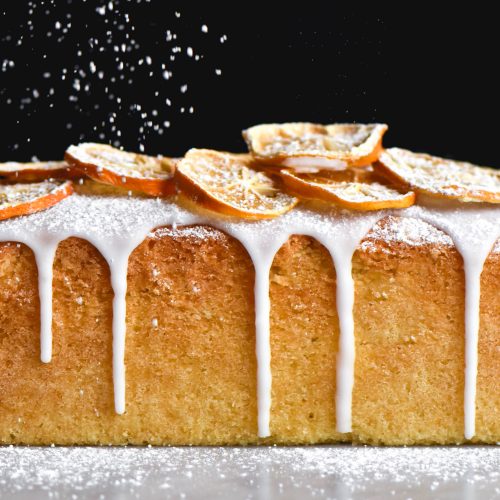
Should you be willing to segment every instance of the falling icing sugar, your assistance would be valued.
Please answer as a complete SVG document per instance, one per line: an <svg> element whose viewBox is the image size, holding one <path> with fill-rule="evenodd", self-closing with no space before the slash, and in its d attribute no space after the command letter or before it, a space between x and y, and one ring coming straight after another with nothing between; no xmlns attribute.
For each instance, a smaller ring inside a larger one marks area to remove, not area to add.
<svg viewBox="0 0 500 500"><path fill-rule="evenodd" d="M466 280L466 360L465 383L465 438L473 438L475 426L475 397L477 370L477 350L479 307L479 280L484 261L500 234L500 208L466 205L441 207L431 206L415 206L405 210L359 213L342 210L319 211L303 206L275 219L252 222L186 210L171 202L157 199L86 196L75 194L45 212L0 222L0 240L21 242L33 249L39 270L39 286L41 313L41 356L44 363L51 360L52 268L55 251L59 242L72 236L87 240L99 250L109 265L114 296L113 305L113 373L116 413L125 412L126 395L125 360L127 268L130 254L156 227L173 226L166 230L174 238L179 225L208 225L221 230L239 240L246 249L255 267L255 310L258 404L258 431L260 437L270 436L271 371L269 273L275 254L292 234L310 235L326 247L331 255L337 274L337 306L340 328L339 350L337 364L337 387L336 404L337 430L344 433L351 431L351 413L355 355L355 336L353 316L354 286L351 270L352 255L367 232L381 219L389 215L408 217L424 221L448 233L463 257ZM430 230L426 234L430 241L442 241L447 236L433 236ZM408 240L408 225L403 224L400 237ZM203 234L203 229L189 229L198 237Z"/></svg>
<svg viewBox="0 0 500 500"><path fill-rule="evenodd" d="M129 149L139 149L139 143L146 146L172 128L179 113L194 114L197 88L208 78L216 78L222 73L217 58L228 36L219 32L208 32L208 26L204 24L202 28L203 35L186 33L183 25L192 23L191 14L186 15L172 10L159 18L157 23L144 25L143 19L154 15L154 6L140 0L113 0L97 7L88 2L78 6L67 3L66 12L54 2L27 1L26 19L18 36L9 34L1 38L1 47L6 56L1 63L4 91L13 88L18 89L18 82L23 81L24 93L3 99L1 106L15 107L19 117L15 125L20 127L19 137L23 137L21 127L33 114L52 113L52 109L67 99L63 109L68 122L60 125L73 132L72 142L82 142L86 140L106 140L118 147L127 137L136 139L137 145L128 144ZM88 38L83 40L77 35L80 25L84 25ZM215 64L202 63L206 51ZM147 88L149 92L130 92L131 87ZM14 143L11 150L20 150L20 143ZM14 55L22 59L22 64L15 64ZM8 22L9 9L4 14ZM38 73L32 68L44 68Z"/></svg>

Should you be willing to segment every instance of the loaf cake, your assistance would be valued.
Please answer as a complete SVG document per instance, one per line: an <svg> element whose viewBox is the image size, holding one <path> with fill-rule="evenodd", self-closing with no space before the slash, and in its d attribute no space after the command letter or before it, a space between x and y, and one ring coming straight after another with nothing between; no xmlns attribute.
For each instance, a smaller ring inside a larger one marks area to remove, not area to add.
<svg viewBox="0 0 500 500"><path fill-rule="evenodd" d="M149 157L90 143L69 147L63 162L0 165L0 443L43 445L101 444L182 445L312 444L342 442L394 445L500 442L500 176L496 170L394 148L381 148L386 125L261 124L243 132L250 152L243 154L191 149L183 158Z"/></svg>

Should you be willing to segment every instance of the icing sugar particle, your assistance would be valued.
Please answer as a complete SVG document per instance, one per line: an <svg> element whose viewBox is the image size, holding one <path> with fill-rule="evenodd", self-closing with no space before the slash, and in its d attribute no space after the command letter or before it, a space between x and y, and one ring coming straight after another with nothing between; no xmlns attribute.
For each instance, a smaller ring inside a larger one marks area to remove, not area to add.
<svg viewBox="0 0 500 500"><path fill-rule="evenodd" d="M100 140L121 147L123 130L127 129L127 137L137 138L137 146L127 145L128 148L137 150L139 142L146 145L150 136L163 134L174 125L173 112L178 113L180 108L170 108L173 96L187 93L188 85L199 86L215 68L201 65L190 66L187 74L185 66L188 60L200 62L208 45L206 40L202 45L190 31L183 28L182 24L193 25L193 19L179 11L171 11L157 20L158 28L148 29L138 20L151 14L148 0L115 0L96 5L89 2L64 2L66 13L55 1L38 0L27 2L22 33L15 35L8 33L1 39L9 56L0 61L1 72L12 74L13 81L23 81L24 95L16 92L12 98L8 94L10 82L5 83L4 105L18 105L24 112L17 124L22 127L22 120L27 119L34 113L41 114L59 106L64 106L64 113L73 127L61 124L62 129L75 131L73 142ZM73 19L76 9L88 32L87 41L75 36ZM16 65L10 49L24 45L23 64ZM195 104L183 98L182 109L194 115ZM38 43L41 36L55 45L54 50L43 51L44 44ZM214 33L214 41L226 42L226 34ZM148 92L131 92L130 87L144 88L148 80ZM34 68L41 67L44 71L25 73L28 66ZM22 143L11 144L11 150L22 150ZM186 80L188 75L191 81L179 82L176 78L181 74ZM208 35L208 24L201 24L201 31ZM110 109L115 113L114 120L109 119ZM56 45L64 46L63 53Z"/></svg>

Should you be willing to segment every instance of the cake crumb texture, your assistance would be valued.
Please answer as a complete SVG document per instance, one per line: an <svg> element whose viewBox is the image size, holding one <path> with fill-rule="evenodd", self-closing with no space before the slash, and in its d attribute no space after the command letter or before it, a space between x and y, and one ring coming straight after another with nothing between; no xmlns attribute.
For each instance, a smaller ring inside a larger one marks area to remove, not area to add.
<svg viewBox="0 0 500 500"><path fill-rule="evenodd" d="M272 381L271 438L257 438L257 402L254 311L254 268L242 244L218 230L202 226L157 229L130 255L128 277L126 357L126 414L114 414L112 359L112 291L107 263L91 243L72 237L59 244L54 265L53 298L53 358L51 364L40 363L39 312L37 269L32 251L22 244L0 243L0 442L8 444L249 444L256 443L309 444L347 440L377 444L423 444L463 442L464 347L464 280L462 259L447 236L430 226L422 227L423 239L400 229L401 238L382 235L397 235L402 220L391 216L378 223L359 246L353 260L356 353L352 434L337 434L335 418L336 367L339 333L335 290L337 277L328 251L313 238L293 235L277 254L270 273ZM475 442L491 443L500 442L500 384L498 373L500 358L499 252L492 252L482 274L476 433Z"/></svg>

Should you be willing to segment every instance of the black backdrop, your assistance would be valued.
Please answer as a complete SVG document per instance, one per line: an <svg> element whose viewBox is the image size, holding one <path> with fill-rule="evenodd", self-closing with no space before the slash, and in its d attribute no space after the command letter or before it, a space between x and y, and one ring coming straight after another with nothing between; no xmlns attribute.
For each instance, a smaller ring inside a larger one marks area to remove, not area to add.
<svg viewBox="0 0 500 500"><path fill-rule="evenodd" d="M299 2L300 7L268 2L267 6L244 2L231 2L231 7L214 2L175 4L161 0L116 0L112 3L87 0L41 0L33 2L3 2L0 11L0 110L1 122L0 159L59 158L68 144L84 140L110 141L132 150L178 155L193 146L237 150L244 149L239 130L254 123L277 121L384 121L391 126L385 143L500 167L497 155L498 89L496 16L476 5L440 11L405 2L397 10L381 5L346 7L350 2Z"/></svg>

